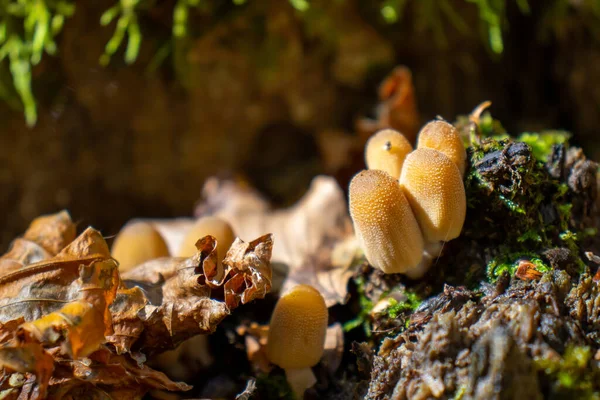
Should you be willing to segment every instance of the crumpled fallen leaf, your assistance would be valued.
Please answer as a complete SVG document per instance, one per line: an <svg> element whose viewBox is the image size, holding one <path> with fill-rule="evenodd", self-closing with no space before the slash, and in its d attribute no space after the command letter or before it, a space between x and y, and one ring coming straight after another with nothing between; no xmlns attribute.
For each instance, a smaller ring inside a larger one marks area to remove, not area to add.
<svg viewBox="0 0 600 400"><path fill-rule="evenodd" d="M319 290L324 297L328 307L345 301L347 293L347 283L353 273L351 265L358 248L354 240L351 221L348 215L344 193L333 178L325 176L318 176L313 181L307 193L291 208L280 210L270 210L266 202L246 188L233 189L231 183L212 184L205 189L203 202L199 204L197 216L207 209L230 223L239 237L255 237L263 232L272 232L274 239L272 262L275 269L279 263L286 265L289 272L281 290L286 290L297 284L310 284ZM222 209L216 208L213 198L223 199ZM222 195L221 190L226 191L229 196Z"/></svg>
<svg viewBox="0 0 600 400"><path fill-rule="evenodd" d="M54 214L41 216L32 221L28 229L23 235L23 239L37 243L47 251L50 255L56 255L64 248L76 238L76 228L70 217L69 213L65 210Z"/></svg>
<svg viewBox="0 0 600 400"><path fill-rule="evenodd" d="M220 321L239 305L263 297L270 289L270 263L272 240L271 235L265 235L249 243L237 239L228 252L222 265L223 271L218 271L214 254L216 240L210 235L198 241L199 252L189 258L164 258L147 262L121 275L126 288L120 289L112 306L114 334L108 338L119 354L133 350L142 351L147 355L173 348L186 339L197 334L212 333ZM223 277L217 280L213 278L218 275ZM213 295L226 301L216 300Z"/></svg>
<svg viewBox="0 0 600 400"><path fill-rule="evenodd" d="M48 387L48 383L54 370L54 360L42 347L39 343L30 343L11 347L4 347L0 348L0 365L2 369L0 388L1 392L7 391L15 397L13 398L40 399L47 397ZM19 375L26 374L28 379L20 385L15 385L11 384L15 374L9 371L17 372Z"/></svg>
<svg viewBox="0 0 600 400"><path fill-rule="evenodd" d="M49 259L57 254L67 245L75 239L76 233L76 228L67 211L62 211L58 213L39 217L32 222L22 238L18 238L14 240L9 251L0 257L0 262L4 260L10 260L18 262L24 266ZM0 273L7 273L8 263L0 263Z"/></svg>
<svg viewBox="0 0 600 400"><path fill-rule="evenodd" d="M274 240L271 262L273 273L272 282L274 291L286 290L297 284L310 284L319 290L324 297L328 307L345 302L347 294L347 284L354 272L353 267L356 257L360 251L354 236L344 193L333 177L325 176L317 176L313 181L307 193L292 207L281 210L272 210L267 202L257 192L246 186L232 181L218 181L214 178L209 179L203 189L203 197L196 210L196 216L200 217L208 213L222 218L232 225L237 236L243 238L260 236L265 232L271 232ZM169 248L177 248L183 238L179 231L189 229L195 220L149 220L163 236ZM287 275L281 286L277 283L279 274Z"/></svg>
<svg viewBox="0 0 600 400"><path fill-rule="evenodd" d="M70 237L72 224L67 213L60 213L34 222L21 241L25 246L15 246L0 261L0 320L0 393L7 398L40 399L49 396L54 399L91 398L139 398L149 390L189 390L188 384L171 382L163 373L153 370L144 364L147 355L167 349L198 333L208 333L239 304L263 297L269 291L271 274L269 263L273 238L268 234L249 243L236 242L225 266L216 267L211 264L216 241L210 236L200 240L199 252L192 257L159 259L142 265L120 279L116 261L111 258L108 246L99 232L90 227L74 240ZM45 251L43 261L30 263L33 254L40 255L39 247ZM205 273L209 272L220 276L209 287Z"/></svg>
<svg viewBox="0 0 600 400"><path fill-rule="evenodd" d="M405 135L410 142L414 143L420 126L420 119L416 104L415 91L410 70L404 66L398 66L390 73L380 85L378 93L380 102L376 110L377 116L375 120L364 118L358 121L356 125L356 129L364 142L374 133L380 129L391 128L399 131Z"/></svg>

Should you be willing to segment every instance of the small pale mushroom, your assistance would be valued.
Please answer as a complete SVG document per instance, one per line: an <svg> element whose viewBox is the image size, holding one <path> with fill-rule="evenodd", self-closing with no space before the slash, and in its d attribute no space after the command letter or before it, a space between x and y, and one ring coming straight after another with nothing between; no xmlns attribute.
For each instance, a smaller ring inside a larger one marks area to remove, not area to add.
<svg viewBox="0 0 600 400"><path fill-rule="evenodd" d="M369 263L385 273L401 273L410 274L410 271L418 266L421 260L424 247L423 237L410 205L397 180L384 171L374 170L365 170L356 175L351 181L349 191L349 207L356 235Z"/></svg>
<svg viewBox="0 0 600 400"><path fill-rule="evenodd" d="M208 235L213 236L217 242L217 250L218 262L222 262L225 256L227 251L231 246L236 237L230 224L226 221L218 217L212 216L206 216L198 219L187 233L177 253L177 257L190 257L198 251L195 245L198 240Z"/></svg>
<svg viewBox="0 0 600 400"><path fill-rule="evenodd" d="M419 148L411 153L406 160L401 174L400 183L420 227L426 242L448 241L459 236L464 223L466 212L466 196L462 178L458 167L444 154L436 150L424 148Z"/></svg>
<svg viewBox="0 0 600 400"><path fill-rule="evenodd" d="M439 119L427 123L420 131L418 138L417 149L427 148L436 150L444 154L456 164L462 176L464 175L466 160L466 150L461 138L458 130L451 124L443 120Z"/></svg>
<svg viewBox="0 0 600 400"><path fill-rule="evenodd" d="M267 342L266 354L269 360L285 370L288 382L297 398L302 399L305 391L317 382L311 368L318 363L323 355L328 318L328 311L322 295L312 286L303 284L295 286L278 300L271 318Z"/></svg>
<svg viewBox="0 0 600 400"><path fill-rule="evenodd" d="M367 142L365 148L365 161L368 169L377 170L381 170L386 172L396 179L400 177L402 166L406 157L413 149L410 143L402 133L392 129L386 129L376 132Z"/></svg>
<svg viewBox="0 0 600 400"><path fill-rule="evenodd" d="M133 221L125 225L118 234L113 242L111 256L119 262L119 271L122 273L131 269L147 261L162 257L167 257L170 255L166 244L163 238L157 230L149 223L141 221Z"/></svg>

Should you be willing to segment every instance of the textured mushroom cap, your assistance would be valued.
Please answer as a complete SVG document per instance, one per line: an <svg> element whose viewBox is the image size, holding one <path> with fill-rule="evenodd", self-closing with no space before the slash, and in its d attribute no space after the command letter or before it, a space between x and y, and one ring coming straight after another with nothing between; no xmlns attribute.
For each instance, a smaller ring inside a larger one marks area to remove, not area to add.
<svg viewBox="0 0 600 400"><path fill-rule="evenodd" d="M169 256L169 252L166 244L163 238L157 230L149 223L139 221L129 223L124 226L116 237L113 243L111 255L119 262L119 269L121 273L131 269L136 266L149 260Z"/></svg>
<svg viewBox="0 0 600 400"><path fill-rule="evenodd" d="M328 320L328 312L322 295L310 285L297 285L279 299L271 317L267 346L267 356L271 362L285 369L302 368L312 367L318 363L323 354L325 338Z"/></svg>
<svg viewBox="0 0 600 400"><path fill-rule="evenodd" d="M465 219L466 211L466 197L462 178L457 166L445 155L437 150L421 148L411 153L407 158L401 175L400 182L420 227L426 242L447 241L459 236Z"/></svg>
<svg viewBox="0 0 600 400"><path fill-rule="evenodd" d="M456 164L462 176L464 175L466 160L466 150L460 136L459 132L454 126L447 122L442 120L433 120L425 125L420 131L418 139L417 148L428 148L436 150L446 155L452 161Z"/></svg>
<svg viewBox="0 0 600 400"><path fill-rule="evenodd" d="M404 273L417 266L421 259L424 245L420 229L407 199L403 193L398 181L385 172L377 170L365 170L356 175L350 183L349 196L349 207L356 235L370 264L386 273Z"/></svg>
<svg viewBox="0 0 600 400"><path fill-rule="evenodd" d="M190 257L198 251L195 245L198 240L208 235L213 236L217 241L217 251L218 261L222 263L227 251L231 246L235 238L234 232L230 224L224 220L220 218L212 216L206 216L198 219L187 233L177 253L177 257Z"/></svg>
<svg viewBox="0 0 600 400"><path fill-rule="evenodd" d="M375 170L381 170L386 172L396 179L400 177L402 166L406 157L413 149L410 143L403 134L392 129L385 129L376 133L367 141L365 149L365 161L368 169Z"/></svg>

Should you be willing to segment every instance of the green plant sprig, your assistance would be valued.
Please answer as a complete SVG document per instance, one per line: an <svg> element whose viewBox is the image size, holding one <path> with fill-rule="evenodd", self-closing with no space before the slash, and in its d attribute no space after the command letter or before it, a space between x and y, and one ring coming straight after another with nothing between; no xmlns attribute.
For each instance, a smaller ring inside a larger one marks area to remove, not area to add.
<svg viewBox="0 0 600 400"><path fill-rule="evenodd" d="M43 53L55 54L57 50L55 38L62 29L66 18L72 16L75 10L75 5L72 1L64 0L0 0L0 62L8 60L15 90L23 103L25 118L28 125L33 126L37 119L37 109L31 86L32 68L41 61Z"/></svg>

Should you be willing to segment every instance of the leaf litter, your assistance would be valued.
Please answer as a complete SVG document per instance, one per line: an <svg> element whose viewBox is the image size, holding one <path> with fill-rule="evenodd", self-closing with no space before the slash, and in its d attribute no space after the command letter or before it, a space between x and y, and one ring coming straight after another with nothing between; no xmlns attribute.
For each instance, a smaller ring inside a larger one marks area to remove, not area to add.
<svg viewBox="0 0 600 400"><path fill-rule="evenodd" d="M75 238L76 228L66 211L35 219L23 236L15 240L10 250L0 258L0 396L4 399L19 399L127 398L138 399L151 390L185 391L192 388L187 384L170 380L166 375L147 366L144 361L152 355L175 347L190 336L214 332L218 324L238 306L264 297L271 290L271 267L272 236L267 234L247 243L237 239L230 249L222 265L216 263L216 240L211 236L200 238L197 244L198 252L189 258L166 258L149 261L120 276L117 261L112 258L105 240L97 230L89 228Z"/></svg>

